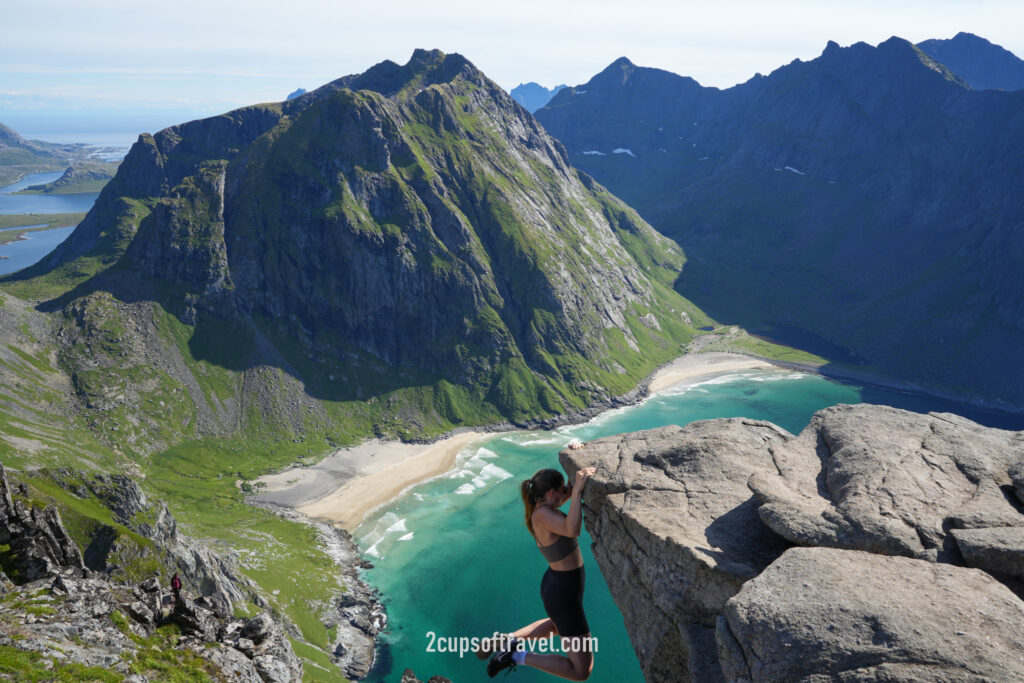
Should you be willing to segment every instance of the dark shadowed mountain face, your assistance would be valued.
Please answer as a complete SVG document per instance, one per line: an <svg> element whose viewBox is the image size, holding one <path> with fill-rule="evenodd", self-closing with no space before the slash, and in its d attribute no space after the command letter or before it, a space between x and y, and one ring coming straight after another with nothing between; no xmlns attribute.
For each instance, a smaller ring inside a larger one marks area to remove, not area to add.
<svg viewBox="0 0 1024 683"><path fill-rule="evenodd" d="M929 40L918 44L919 48L932 58L946 66L974 89L1020 90L1024 88L1024 61L1006 49L987 40L969 33L961 32L951 39L942 40L938 39Z"/></svg>
<svg viewBox="0 0 1024 683"><path fill-rule="evenodd" d="M528 111L532 113L545 105L550 101L552 97L567 86L563 85L559 85L549 89L534 82L521 84L510 91L511 97Z"/></svg>
<svg viewBox="0 0 1024 683"><path fill-rule="evenodd" d="M245 331L229 365L242 369L268 362L287 368L318 398L361 399L404 386L428 389L420 406L445 413L446 419L525 418L567 411L628 391L657 364L679 353L700 314L670 288L682 264L682 252L613 196L571 166L563 148L498 87L461 56L419 50L406 65L385 62L279 105L260 105L142 136L84 221L61 247L20 279L78 278L78 288L49 306L65 307L101 288L124 300L152 297L191 325L211 320Z"/></svg>
<svg viewBox="0 0 1024 683"><path fill-rule="evenodd" d="M725 91L702 87L692 80L620 60L582 86L561 91L536 117L565 144L572 162L598 179L686 249L688 261L676 288L715 316L767 331L781 338L844 347L850 355L900 378L1019 408L1024 406L1024 276L1024 195L1019 191L1024 175L1024 92L972 91L956 76L908 42L894 38L874 48L862 43L844 49L833 43L813 62L796 62Z"/></svg>

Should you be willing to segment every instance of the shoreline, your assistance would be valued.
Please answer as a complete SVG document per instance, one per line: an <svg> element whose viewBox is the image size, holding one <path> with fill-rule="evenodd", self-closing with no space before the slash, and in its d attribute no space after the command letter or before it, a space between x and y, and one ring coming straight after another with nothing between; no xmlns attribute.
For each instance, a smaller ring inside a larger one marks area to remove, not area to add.
<svg viewBox="0 0 1024 683"><path fill-rule="evenodd" d="M836 368L823 371L823 366L770 359L742 353L715 351L683 355L658 367L631 392L585 409L550 418L517 424L508 422L456 429L428 442L406 442L373 438L358 445L338 450L311 466L296 466L260 477L253 482L260 490L246 498L250 503L288 508L310 519L331 524L352 534L370 512L394 499L407 489L451 470L459 453L473 442L504 431L538 429L549 430L569 424L582 424L606 410L640 403L652 395L678 385L711 375L745 370L778 368L812 374L826 378L852 380L860 384L936 398L994 413L1005 412L988 406L979 406L902 382Z"/></svg>
<svg viewBox="0 0 1024 683"><path fill-rule="evenodd" d="M776 366L763 359L740 354L720 352L708 352L704 353L684 355L658 368L647 378L647 395L654 394L696 378L712 374L753 369L768 369Z"/></svg>
<svg viewBox="0 0 1024 683"><path fill-rule="evenodd" d="M260 477L253 482L260 490L246 497L250 503L288 508L315 521L326 522L352 533L370 512L396 498L406 489L452 470L459 453L473 442L504 431L527 429L550 429L567 424L580 424L609 409L639 403L654 393L700 377L739 370L772 368L772 364L760 359L735 353L710 352L683 355L657 368L633 392L586 410L525 424L500 423L449 432L429 443L412 443L374 438L355 446L338 450L311 466L297 466Z"/></svg>
<svg viewBox="0 0 1024 683"><path fill-rule="evenodd" d="M492 434L484 431L465 431L446 436L428 445L371 439L358 445L336 451L310 467L294 467L258 478L255 483L262 486L259 492L248 497L250 502L288 508L315 521L328 523L352 533L372 510L396 498L407 488L450 471L463 447Z"/></svg>

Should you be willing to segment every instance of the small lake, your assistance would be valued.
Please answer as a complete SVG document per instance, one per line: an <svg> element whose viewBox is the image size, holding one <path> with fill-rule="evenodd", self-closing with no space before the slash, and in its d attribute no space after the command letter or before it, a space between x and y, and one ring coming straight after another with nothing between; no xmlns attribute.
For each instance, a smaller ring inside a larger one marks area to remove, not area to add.
<svg viewBox="0 0 1024 683"><path fill-rule="evenodd" d="M25 238L0 245L0 257L9 257L0 259L0 275L5 275L35 264L71 234L75 226L69 226L43 231L25 233ZM13 233L20 229L12 229Z"/></svg>
<svg viewBox="0 0 1024 683"><path fill-rule="evenodd" d="M0 214L48 214L88 212L95 203L98 193L89 193L58 195L19 195L11 194L32 185L48 183L61 177L62 171L30 174L15 183L0 188ZM28 232L23 239L0 245L0 275L11 273L34 264L51 251L71 233L75 226L67 226L44 231ZM25 231L25 227L8 229L12 232Z"/></svg>
<svg viewBox="0 0 1024 683"><path fill-rule="evenodd" d="M21 214L40 213L44 214L85 212L90 210L99 193L61 194L41 194L21 195L11 194L29 186L51 182L60 178L63 172L36 173L27 175L17 182L0 188L0 214Z"/></svg>

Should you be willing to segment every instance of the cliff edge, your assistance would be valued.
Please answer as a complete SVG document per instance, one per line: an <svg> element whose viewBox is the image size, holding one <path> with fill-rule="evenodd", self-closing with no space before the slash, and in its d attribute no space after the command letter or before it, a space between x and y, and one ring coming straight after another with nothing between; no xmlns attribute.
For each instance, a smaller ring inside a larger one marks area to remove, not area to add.
<svg viewBox="0 0 1024 683"><path fill-rule="evenodd" d="M952 414L917 414L882 406L841 404L818 412L804 431L795 436L768 422L732 417L609 437L559 455L569 475L584 466L598 467L584 494L585 519L598 563L621 611L647 681L1014 680L1024 679L1024 639L1019 630L1024 608L1024 433L987 428Z"/></svg>

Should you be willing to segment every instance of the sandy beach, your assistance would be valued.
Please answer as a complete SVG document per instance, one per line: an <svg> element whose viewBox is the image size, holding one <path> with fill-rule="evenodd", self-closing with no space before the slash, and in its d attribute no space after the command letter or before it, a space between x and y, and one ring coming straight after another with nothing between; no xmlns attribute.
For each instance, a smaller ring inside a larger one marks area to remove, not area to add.
<svg viewBox="0 0 1024 683"><path fill-rule="evenodd" d="M649 392L654 393L705 375L752 369L765 369L776 367L767 362L738 354L719 352L710 352L683 356L656 371L649 382Z"/></svg>
<svg viewBox="0 0 1024 683"><path fill-rule="evenodd" d="M259 494L252 496L254 500L289 507L313 519L330 523L353 532L368 512L394 498L409 486L451 470L461 449L482 437L494 435L481 432L463 432L431 444L412 444L374 439L354 447L340 450L313 466L293 468L259 478L255 483L263 485Z"/></svg>
<svg viewBox="0 0 1024 683"><path fill-rule="evenodd" d="M459 452L473 442L494 433L464 432L428 445L371 439L357 446L340 450L309 467L295 467L257 479L260 492L252 497L255 501L271 503L291 508L313 519L334 524L350 532L354 531L370 511L396 497L407 487L451 470ZM714 352L683 356L655 372L648 386L652 393L707 375L749 369L772 368L770 363L737 354Z"/></svg>

